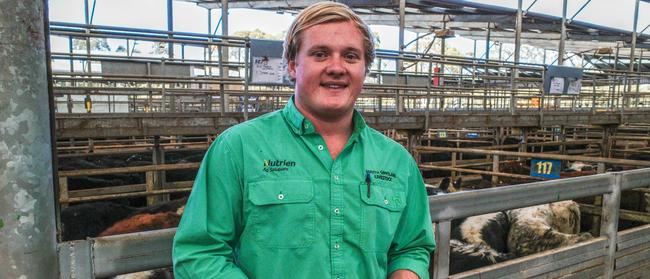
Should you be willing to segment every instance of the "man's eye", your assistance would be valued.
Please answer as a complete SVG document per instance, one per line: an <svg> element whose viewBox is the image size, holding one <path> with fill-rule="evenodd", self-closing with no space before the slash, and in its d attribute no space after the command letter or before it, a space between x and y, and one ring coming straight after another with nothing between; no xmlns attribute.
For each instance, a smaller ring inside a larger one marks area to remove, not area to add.
<svg viewBox="0 0 650 279"><path fill-rule="evenodd" d="M360 56L355 53L349 53L345 55L345 58L349 60L358 60Z"/></svg>
<svg viewBox="0 0 650 279"><path fill-rule="evenodd" d="M323 58L327 56L325 52L319 51L318 52L314 52L312 55L315 57L319 58Z"/></svg>

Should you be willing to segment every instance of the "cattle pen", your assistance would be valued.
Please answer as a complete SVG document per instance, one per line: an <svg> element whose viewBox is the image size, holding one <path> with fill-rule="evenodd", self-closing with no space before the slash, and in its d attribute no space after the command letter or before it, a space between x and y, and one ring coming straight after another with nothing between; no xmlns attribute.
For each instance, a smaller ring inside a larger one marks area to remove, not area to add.
<svg viewBox="0 0 650 279"><path fill-rule="evenodd" d="M557 180L545 181L429 197L431 219L435 225L437 248L431 264L431 278L645 278L650 267L650 224L617 233L621 192L625 190L650 187L650 168ZM576 245L557 249L450 276L448 271L449 259L450 220L480 214L551 202L587 197L595 195L603 195L601 232L599 237ZM62 278L98 278L162 267L171 266L171 242L175 229L162 230L96 238L59 243L59 255ZM504 201L503 196L512 197Z"/></svg>

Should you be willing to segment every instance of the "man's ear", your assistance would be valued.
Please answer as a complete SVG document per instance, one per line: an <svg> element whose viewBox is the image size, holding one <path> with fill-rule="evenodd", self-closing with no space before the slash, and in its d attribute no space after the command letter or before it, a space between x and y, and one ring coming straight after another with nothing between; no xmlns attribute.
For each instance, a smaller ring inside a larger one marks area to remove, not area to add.
<svg viewBox="0 0 650 279"><path fill-rule="evenodd" d="M296 64L295 59L288 61L287 67L288 73L292 81L296 79Z"/></svg>

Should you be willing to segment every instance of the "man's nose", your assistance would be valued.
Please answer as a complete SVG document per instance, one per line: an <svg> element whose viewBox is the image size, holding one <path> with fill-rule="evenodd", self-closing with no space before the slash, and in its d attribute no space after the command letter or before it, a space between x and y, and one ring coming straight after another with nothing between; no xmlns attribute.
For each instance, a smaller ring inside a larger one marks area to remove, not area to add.
<svg viewBox="0 0 650 279"><path fill-rule="evenodd" d="M326 70L327 74L336 75L340 75L344 74L346 70L345 66L345 62L342 56L338 55L333 55L330 60Z"/></svg>

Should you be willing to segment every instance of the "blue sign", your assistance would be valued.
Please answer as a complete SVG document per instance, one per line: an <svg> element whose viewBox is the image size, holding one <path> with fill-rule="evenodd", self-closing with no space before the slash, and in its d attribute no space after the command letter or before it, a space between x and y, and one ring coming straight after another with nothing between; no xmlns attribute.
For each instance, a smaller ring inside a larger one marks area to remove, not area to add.
<svg viewBox="0 0 650 279"><path fill-rule="evenodd" d="M479 137L479 133L473 132L469 132L466 134L467 138L477 138Z"/></svg>
<svg viewBox="0 0 650 279"><path fill-rule="evenodd" d="M551 179L560 178L561 163L560 160L556 160L538 159L533 158L531 161L531 169L530 174L531 176L549 178Z"/></svg>

